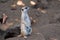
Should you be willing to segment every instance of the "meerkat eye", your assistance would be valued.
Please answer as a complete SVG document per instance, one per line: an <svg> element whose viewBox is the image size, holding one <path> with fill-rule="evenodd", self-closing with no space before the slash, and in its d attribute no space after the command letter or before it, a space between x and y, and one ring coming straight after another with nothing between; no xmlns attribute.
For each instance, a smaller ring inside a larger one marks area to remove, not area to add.
<svg viewBox="0 0 60 40"><path fill-rule="evenodd" d="M22 11L24 10L23 8Z"/></svg>
<svg viewBox="0 0 60 40"><path fill-rule="evenodd" d="M27 8L28 7L24 8L27 9Z"/></svg>

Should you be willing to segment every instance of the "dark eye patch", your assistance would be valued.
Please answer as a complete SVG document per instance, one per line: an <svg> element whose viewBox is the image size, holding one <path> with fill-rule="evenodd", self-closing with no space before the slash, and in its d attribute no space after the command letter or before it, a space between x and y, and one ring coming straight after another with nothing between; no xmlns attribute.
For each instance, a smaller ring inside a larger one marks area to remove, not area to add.
<svg viewBox="0 0 60 40"><path fill-rule="evenodd" d="M27 8L28 7L24 8L27 9Z"/></svg>

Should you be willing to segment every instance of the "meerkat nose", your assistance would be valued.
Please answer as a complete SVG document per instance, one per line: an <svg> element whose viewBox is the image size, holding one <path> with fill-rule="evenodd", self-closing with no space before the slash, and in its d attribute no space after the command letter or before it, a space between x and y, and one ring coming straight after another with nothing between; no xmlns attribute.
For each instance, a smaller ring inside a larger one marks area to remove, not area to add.
<svg viewBox="0 0 60 40"><path fill-rule="evenodd" d="M22 11L24 10L23 8Z"/></svg>

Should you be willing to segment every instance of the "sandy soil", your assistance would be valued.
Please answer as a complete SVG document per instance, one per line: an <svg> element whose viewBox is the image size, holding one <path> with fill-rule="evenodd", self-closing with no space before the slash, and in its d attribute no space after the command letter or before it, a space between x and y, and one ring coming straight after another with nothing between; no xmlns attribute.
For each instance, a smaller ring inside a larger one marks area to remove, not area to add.
<svg viewBox="0 0 60 40"><path fill-rule="evenodd" d="M35 23L32 24L32 27L33 31L31 36L28 36L28 38L25 40L56 40L60 40L60 1L58 0L53 1L55 0L51 1L48 1L48 5L46 6L49 8L42 10L31 7L31 5L29 5L29 1L27 5L26 1L27 2L26 0L25 3L27 6L30 6L29 14L30 18L31 16L35 22ZM21 7L20 6L16 6L16 9L14 10L10 10L12 9L11 5L14 4L16 4L17 0L9 0L5 3L0 3L0 14L1 16L4 12L8 17L8 19L6 23L7 24L0 24L0 29L5 30L11 27L13 27L17 25L20 25L20 19L21 11ZM14 38L10 38L6 39L6 40L24 40L26 39L20 38L22 37L18 38L20 37L13 37ZM1 38L0 40L5 40L5 39Z"/></svg>

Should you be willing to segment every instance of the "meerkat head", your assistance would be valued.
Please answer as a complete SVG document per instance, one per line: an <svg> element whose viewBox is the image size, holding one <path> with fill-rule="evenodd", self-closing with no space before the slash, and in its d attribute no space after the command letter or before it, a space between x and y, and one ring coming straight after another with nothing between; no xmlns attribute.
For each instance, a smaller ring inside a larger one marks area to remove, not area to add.
<svg viewBox="0 0 60 40"><path fill-rule="evenodd" d="M23 7L22 7L21 11L23 12L27 12L29 9L29 7L27 6Z"/></svg>

